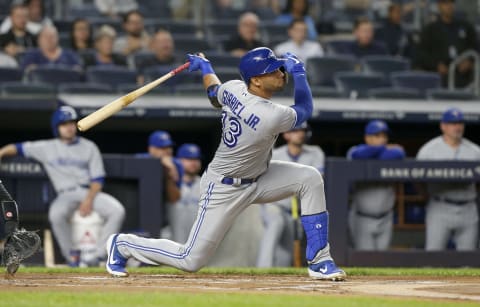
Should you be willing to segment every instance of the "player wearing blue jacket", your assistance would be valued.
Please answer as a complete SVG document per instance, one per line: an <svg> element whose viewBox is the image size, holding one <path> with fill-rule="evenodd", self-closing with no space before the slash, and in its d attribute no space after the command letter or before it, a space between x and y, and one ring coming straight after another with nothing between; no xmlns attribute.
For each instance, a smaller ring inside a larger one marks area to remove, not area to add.
<svg viewBox="0 0 480 307"><path fill-rule="evenodd" d="M353 191L351 207L349 217L350 228L354 247L360 250L383 250L388 249L392 237L393 219L393 210L395 199L395 195L394 186L390 183L361 182L356 184ZM368 123L365 128L365 144L361 144L353 147L348 151L347 158L354 160L364 160L368 159L383 160L396 160L405 158L405 153L402 147L396 144L388 144L388 135L389 129L386 123L380 120L373 120Z"/></svg>

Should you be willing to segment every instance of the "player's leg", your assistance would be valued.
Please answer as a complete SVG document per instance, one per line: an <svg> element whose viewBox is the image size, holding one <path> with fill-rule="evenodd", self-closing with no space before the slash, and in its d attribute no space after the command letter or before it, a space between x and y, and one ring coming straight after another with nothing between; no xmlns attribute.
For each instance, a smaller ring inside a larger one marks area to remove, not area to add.
<svg viewBox="0 0 480 307"><path fill-rule="evenodd" d="M372 224L375 223L375 219L368 217L360 215L358 213L352 212L352 219L351 223L353 228L352 235L354 239L354 248L358 250L375 250L375 239L374 241L375 225Z"/></svg>
<svg viewBox="0 0 480 307"><path fill-rule="evenodd" d="M285 223L282 214L282 208L276 205L271 204L269 205L262 205L261 210L262 218L264 222L264 230L262 238L260 242L259 252L257 260L257 267L272 267L274 264L274 259L275 251L278 245L285 226Z"/></svg>
<svg viewBox="0 0 480 307"><path fill-rule="evenodd" d="M453 238L456 245L456 249L459 251L471 251L476 249L476 245L478 241L478 218L477 205L475 203L462 206L459 210L459 214L455 216L457 226L454 232Z"/></svg>
<svg viewBox="0 0 480 307"><path fill-rule="evenodd" d="M393 211L384 216L378 219L378 225L375 237L375 250L379 251L383 251L389 249L391 242L393 230Z"/></svg>
<svg viewBox="0 0 480 307"><path fill-rule="evenodd" d="M117 199L112 196L108 194L103 192L99 192L96 196L93 203L93 210L98 213L104 222L102 227L100 233L96 246L97 246L97 259L106 259L106 254L105 245L109 236L120 231L122 225L125 218L125 209L121 203Z"/></svg>
<svg viewBox="0 0 480 307"><path fill-rule="evenodd" d="M199 202L200 206L197 217L186 243L182 244L170 240L160 239L150 239L128 234L121 234L110 237L107 246L109 252L107 264L107 271L113 275L123 277L128 275L124 266L127 259L132 257L144 263L157 265L162 264L172 266L185 271L196 271L206 265L238 214L250 203L250 196L254 190L255 185L246 185L237 188L219 183L220 177L207 174L202 177L201 186L202 195Z"/></svg>
<svg viewBox="0 0 480 307"><path fill-rule="evenodd" d="M426 236L425 249L428 251L437 251L446 249L448 241L450 238L452 229L451 226L451 220L452 214L451 210L450 205L444 205L443 203L434 201L430 201L426 208L425 225L426 229L425 230Z"/></svg>
<svg viewBox="0 0 480 307"><path fill-rule="evenodd" d="M326 210L326 205L322 175L313 167L288 162L276 161L271 161L269 168L257 181L257 187L253 201L256 203L264 203L276 201L291 196L295 195L300 198L301 206L301 218L303 227L305 231L307 243L306 257L309 264L309 273L311 277L321 279L341 280L345 279L345 272L337 268L330 255L328 239L328 214Z"/></svg>
<svg viewBox="0 0 480 307"><path fill-rule="evenodd" d="M72 248L72 233L70 220L73 214L78 207L80 200L75 195L75 193L69 192L65 193L60 193L53 201L50 206L48 214L50 223L55 237L59 246L64 259L69 260L70 256L70 251Z"/></svg>

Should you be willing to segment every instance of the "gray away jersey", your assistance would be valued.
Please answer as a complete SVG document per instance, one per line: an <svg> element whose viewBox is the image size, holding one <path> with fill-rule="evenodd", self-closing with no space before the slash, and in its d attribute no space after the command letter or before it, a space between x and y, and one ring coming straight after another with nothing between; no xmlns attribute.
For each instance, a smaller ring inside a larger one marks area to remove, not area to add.
<svg viewBox="0 0 480 307"><path fill-rule="evenodd" d="M102 158L97 146L89 140L79 137L74 143L66 144L59 139L55 139L27 142L21 143L21 149L25 157L32 158L42 163L54 187L57 192L62 190L84 185L89 185L92 179L101 178L105 176L104 168Z"/></svg>
<svg viewBox="0 0 480 307"><path fill-rule="evenodd" d="M453 148L444 142L442 135L429 141L421 147L417 155L417 160L455 160L480 161L480 147L474 143L464 138L458 148ZM452 182L450 183L441 183L429 184L429 193L433 196L438 196L448 198L455 200L470 200L476 198L476 189L474 183L458 183Z"/></svg>
<svg viewBox="0 0 480 307"><path fill-rule="evenodd" d="M290 107L273 103L269 100L249 93L245 83L240 80L232 80L221 85L218 92L218 99L222 107L222 139L213 159L208 168L221 175L236 178L255 178L265 172L269 164L273 147L279 133L290 130L296 123L296 112Z"/></svg>

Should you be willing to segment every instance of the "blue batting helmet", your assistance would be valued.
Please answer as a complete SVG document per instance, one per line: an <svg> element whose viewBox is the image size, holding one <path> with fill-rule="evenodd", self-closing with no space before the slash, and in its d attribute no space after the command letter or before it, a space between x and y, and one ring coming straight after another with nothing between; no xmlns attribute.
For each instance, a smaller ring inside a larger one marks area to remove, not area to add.
<svg viewBox="0 0 480 307"><path fill-rule="evenodd" d="M58 137L58 126L63 123L71 121L76 121L78 118L78 116L75 110L75 109L70 106L62 106L56 110L53 114L51 118L51 124L52 132L55 137Z"/></svg>
<svg viewBox="0 0 480 307"><path fill-rule="evenodd" d="M274 72L276 70L284 66L285 62L285 59L277 58L272 50L268 48L264 47L259 47L249 51L242 57L240 61L239 68L241 76L245 83L249 84L251 78L257 76Z"/></svg>

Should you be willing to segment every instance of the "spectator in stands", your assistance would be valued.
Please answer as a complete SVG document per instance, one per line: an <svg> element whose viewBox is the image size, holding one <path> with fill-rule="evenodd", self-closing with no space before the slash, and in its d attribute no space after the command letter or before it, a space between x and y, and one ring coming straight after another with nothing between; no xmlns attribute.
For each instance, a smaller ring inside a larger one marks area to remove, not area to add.
<svg viewBox="0 0 480 307"><path fill-rule="evenodd" d="M0 67L9 68L13 68L18 67L18 64L15 58L11 57L11 56L0 51Z"/></svg>
<svg viewBox="0 0 480 307"><path fill-rule="evenodd" d="M284 10L283 10L282 14L276 18L276 23L288 25L295 19L303 19L307 25L308 33L308 38L311 40L318 40L318 34L316 30L315 23L311 16L309 16L309 0L288 0Z"/></svg>
<svg viewBox="0 0 480 307"><path fill-rule="evenodd" d="M125 15L123 21L123 27L127 35L117 38L114 44L114 51L118 53L124 54L126 56L130 55L138 51L143 50L147 50L149 46L150 42L150 36L146 31L144 27L144 21L143 16L140 12L136 11L131 11Z"/></svg>
<svg viewBox="0 0 480 307"><path fill-rule="evenodd" d="M155 58L147 58L142 61L138 64L137 69L139 72L143 72L145 68L151 67L159 65L172 65L178 62L178 61L175 55L175 48L174 41L171 34L168 30L163 29L159 29L152 38L150 45L150 51L154 54Z"/></svg>
<svg viewBox="0 0 480 307"><path fill-rule="evenodd" d="M16 4L11 7L9 17L11 21L11 28L5 33L0 35L0 49L4 52L14 58L18 53L25 51L27 49L36 47L37 44L35 35L28 31L27 27L28 15L28 10L26 6L22 4Z"/></svg>
<svg viewBox="0 0 480 307"><path fill-rule="evenodd" d="M48 25L53 26L53 23L50 18L44 15L44 5L42 0L28 0L24 2L20 1L14 1L13 6L23 3L27 7L28 13L28 20L26 28L31 34L37 35L40 31L43 26ZM5 33L10 30L12 25L12 21L10 17L7 17L0 26L0 33Z"/></svg>
<svg viewBox="0 0 480 307"><path fill-rule="evenodd" d="M360 17L355 21L353 33L355 37L355 40L351 42L349 46L347 46L347 53L355 56L359 58L370 55L387 55L388 51L384 45L374 41L374 35L373 24L368 18L364 17Z"/></svg>
<svg viewBox="0 0 480 307"><path fill-rule="evenodd" d="M258 16L250 12L242 14L239 18L238 23L238 33L233 36L230 40L226 41L224 45L224 49L232 55L238 57L240 57L250 50L264 45L259 39L260 34L258 30L259 22Z"/></svg>
<svg viewBox="0 0 480 307"><path fill-rule="evenodd" d="M447 85L448 69L451 62L465 51L470 49L477 50L477 39L475 29L469 22L455 18L454 15L454 0L438 0L439 19L425 26L422 30L420 39L420 43L417 50L416 66L429 71L437 72L442 76L444 85ZM473 77L473 61L470 59L464 59L457 67L455 77L455 87L463 87L469 85Z"/></svg>
<svg viewBox="0 0 480 307"><path fill-rule="evenodd" d="M408 36L401 24L402 20L402 8L401 4L395 3L391 3L388 9L388 16L383 24L375 33L375 41L381 42L385 44L388 50L389 54L394 56L401 55L405 55L407 51L408 40Z"/></svg>
<svg viewBox="0 0 480 307"><path fill-rule="evenodd" d="M352 200L349 216L349 223L353 244L355 249L364 250L385 250L389 248L392 236L393 224L393 211L395 200L395 192L394 187L391 183L369 182L360 182L355 184L353 191ZM403 149L400 145L388 143L388 137L389 129L386 123L381 120L372 120L365 127L364 139L365 143L352 147L347 154L347 158L353 160L399 160L405 158L405 153Z"/></svg>
<svg viewBox="0 0 480 307"><path fill-rule="evenodd" d="M116 19L121 17L129 12L133 11L138 9L138 4L136 0L95 0L94 3L99 12L103 15L109 17Z"/></svg>
<svg viewBox="0 0 480 307"><path fill-rule="evenodd" d="M301 61L306 62L308 58L315 57L320 57L324 55L323 49L318 41L311 41L307 40L307 26L303 19L296 19L289 25L288 32L289 40L278 45L273 49L277 55L282 55L288 52L295 54Z"/></svg>
<svg viewBox="0 0 480 307"><path fill-rule="evenodd" d="M114 28L108 25L104 25L100 28L99 28L95 34L94 42L95 50L95 54L93 55L88 53L84 54L83 58L85 67L92 66L110 66L114 65L125 66L127 65L125 56L119 54L113 53L113 45L116 35Z"/></svg>
<svg viewBox="0 0 480 307"><path fill-rule="evenodd" d="M88 20L80 18L73 21L71 30L70 34L71 48L76 51L84 50L93 48L93 40L91 26Z"/></svg>
<svg viewBox="0 0 480 307"><path fill-rule="evenodd" d="M439 182L428 184L428 193L430 198L426 210L426 250L431 251L445 250L450 239L453 239L456 249L460 251L472 251L476 249L478 242L478 225L479 219L477 205L477 190L474 182ZM417 160L432 160L443 161L447 160L480 162L480 146L463 137L465 129L464 118L462 111L456 108L452 108L445 111L442 116L440 127L442 134L423 145L417 154Z"/></svg>
<svg viewBox="0 0 480 307"><path fill-rule="evenodd" d="M38 35L38 44L39 48L27 53L23 59L22 58L21 68L27 70L40 65L60 65L69 66L75 69L81 69L79 58L73 51L64 49L59 46L59 40L58 33L55 27L51 26L45 26Z"/></svg>

